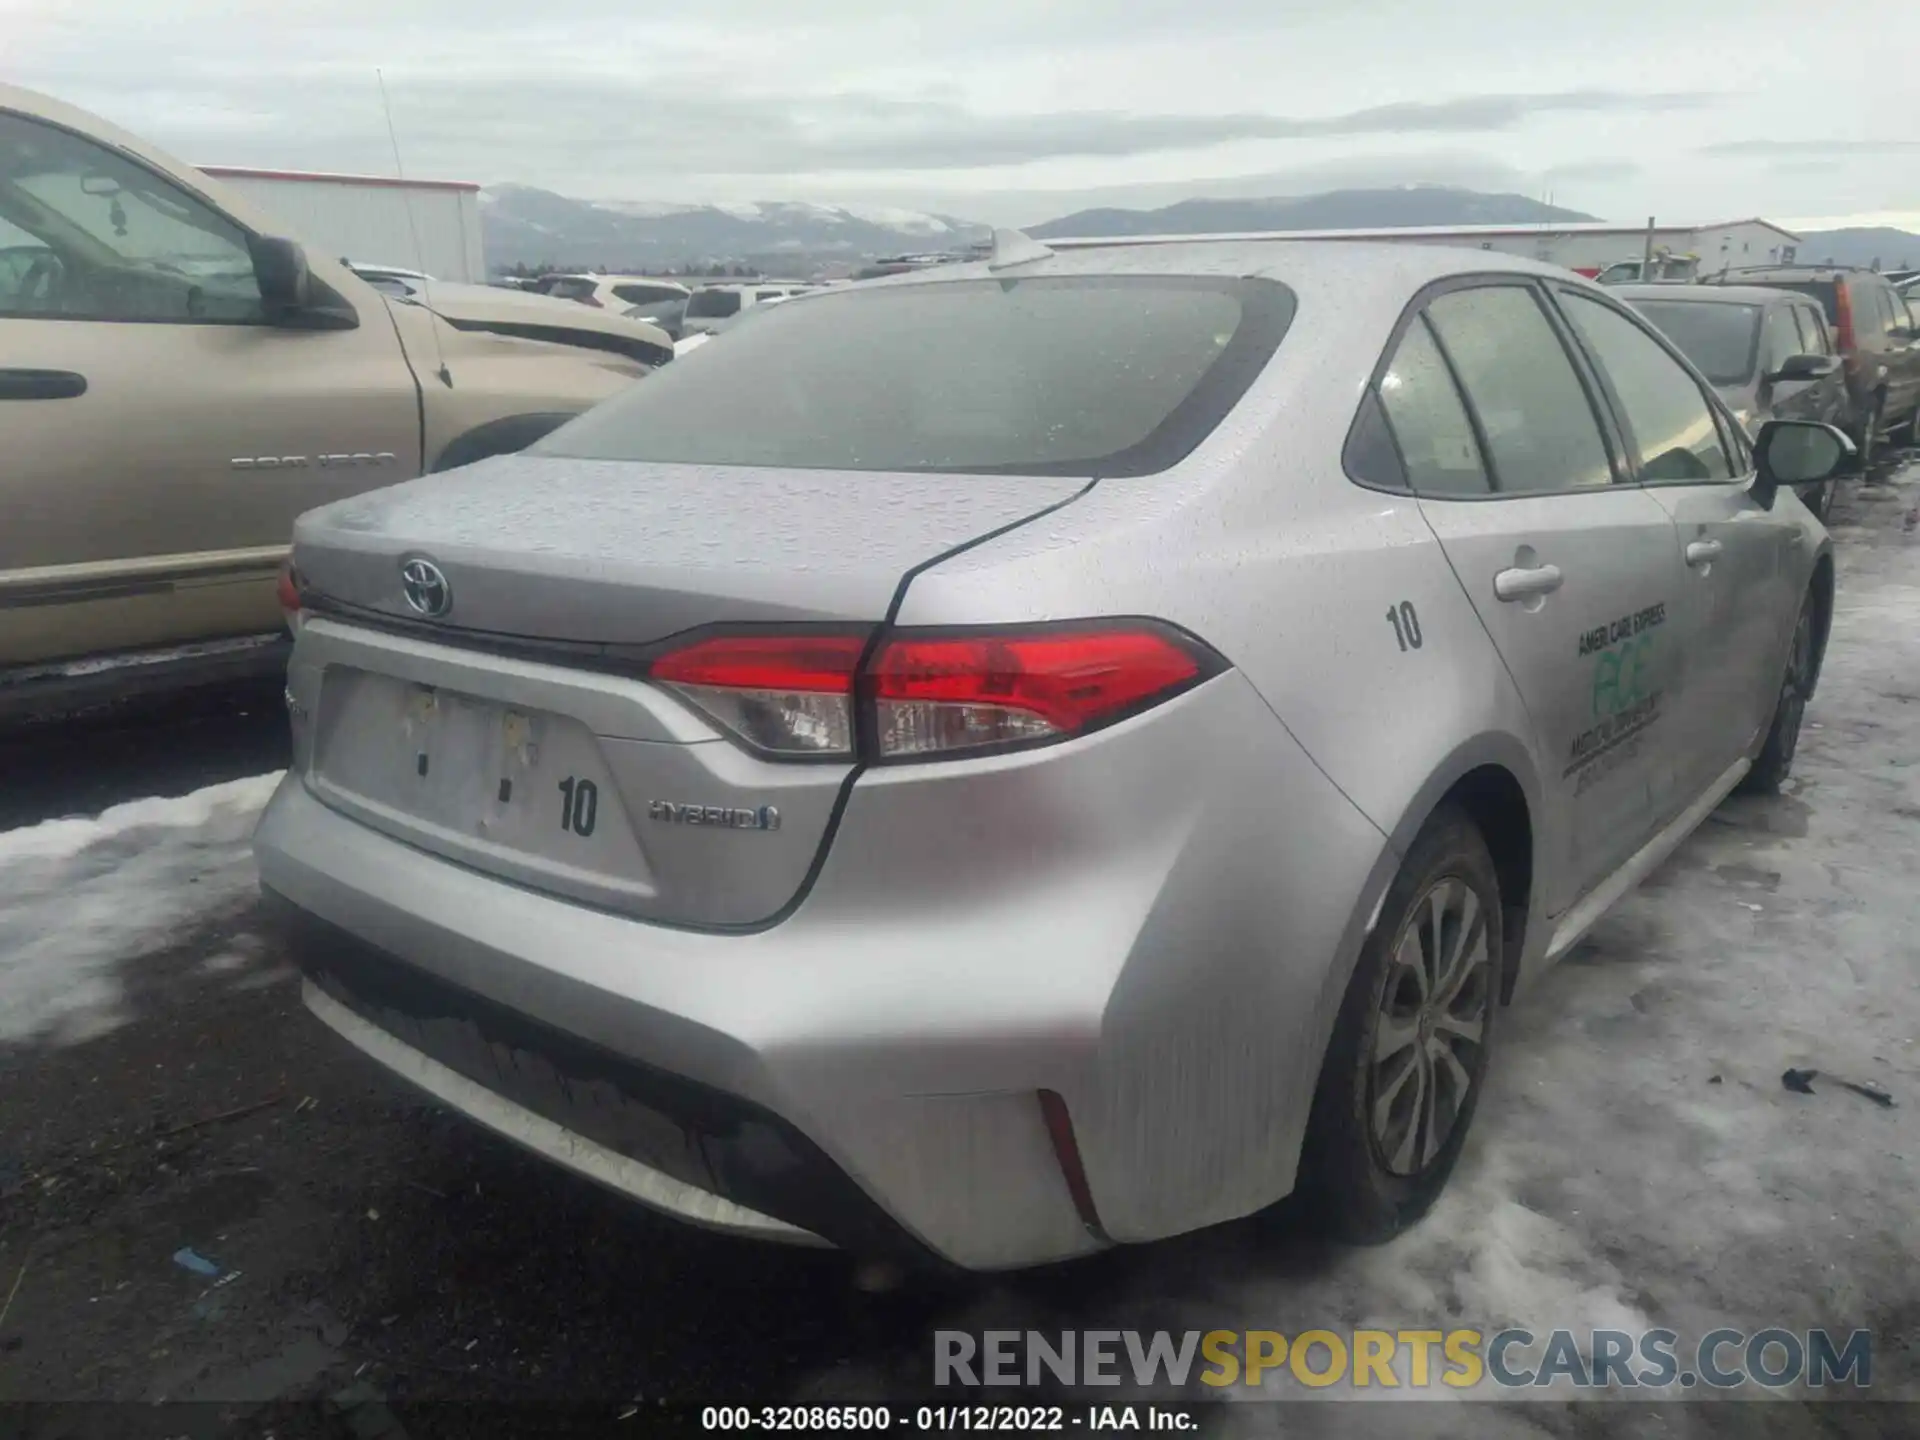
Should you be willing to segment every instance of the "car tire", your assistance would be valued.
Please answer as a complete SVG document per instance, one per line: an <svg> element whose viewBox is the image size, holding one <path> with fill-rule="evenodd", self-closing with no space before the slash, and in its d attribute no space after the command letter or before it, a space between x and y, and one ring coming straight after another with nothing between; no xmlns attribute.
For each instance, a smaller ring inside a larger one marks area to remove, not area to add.
<svg viewBox="0 0 1920 1440"><path fill-rule="evenodd" d="M1804 599L1797 620L1767 736L1754 763L1737 788L1744 794L1776 795L1791 772L1807 701L1811 697L1816 658L1814 651L1814 606L1811 594Z"/></svg>
<svg viewBox="0 0 1920 1440"><path fill-rule="evenodd" d="M1909 447L1920 441L1920 404L1912 411L1903 422L1889 431L1889 440L1903 447Z"/></svg>
<svg viewBox="0 0 1920 1440"><path fill-rule="evenodd" d="M1863 422L1857 445L1858 452L1857 459L1859 473L1864 476L1868 473L1878 453L1884 414L1885 398L1882 394L1876 396Z"/></svg>
<svg viewBox="0 0 1920 1440"><path fill-rule="evenodd" d="M1499 1005L1504 960L1498 876L1482 835L1465 813L1447 806L1434 814L1410 847L1361 954L1341 1007L1319 1077L1301 1160L1300 1198L1308 1221L1338 1239L1361 1244L1383 1243L1422 1218L1444 1187L1464 1144L1484 1081Z"/></svg>

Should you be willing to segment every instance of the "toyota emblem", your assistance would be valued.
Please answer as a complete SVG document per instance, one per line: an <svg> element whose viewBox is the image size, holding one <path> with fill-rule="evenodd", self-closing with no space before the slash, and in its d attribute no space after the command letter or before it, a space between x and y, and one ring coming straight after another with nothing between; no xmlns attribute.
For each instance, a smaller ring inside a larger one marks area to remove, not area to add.
<svg viewBox="0 0 1920 1440"><path fill-rule="evenodd" d="M415 558L402 562L401 571L403 593L409 607L422 616L436 618L447 615L452 603L451 589L445 574L430 560Z"/></svg>

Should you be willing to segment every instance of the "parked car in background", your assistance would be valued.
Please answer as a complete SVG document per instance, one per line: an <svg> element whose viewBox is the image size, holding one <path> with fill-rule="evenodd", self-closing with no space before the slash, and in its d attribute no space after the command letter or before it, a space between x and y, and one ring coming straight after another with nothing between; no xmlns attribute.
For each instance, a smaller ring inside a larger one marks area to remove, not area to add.
<svg viewBox="0 0 1920 1440"><path fill-rule="evenodd" d="M404 293L404 287L433 281L433 277L417 269L355 261L348 259L343 261L353 272L368 283L384 290L399 289Z"/></svg>
<svg viewBox="0 0 1920 1440"><path fill-rule="evenodd" d="M1854 427L1846 385L1820 305L1805 294L1755 287L1656 284L1618 286L1614 293L1655 324L1710 382L1750 435L1773 418L1816 420L1850 430ZM1804 504L1824 520L1837 481L1830 479L1798 489Z"/></svg>
<svg viewBox="0 0 1920 1440"><path fill-rule="evenodd" d="M424 307L457 328L608 351L653 367L671 360L674 340L663 328L635 318L580 306L552 296L490 285L476 285L438 280L419 274L387 270L368 278L371 285L392 298Z"/></svg>
<svg viewBox="0 0 1920 1440"><path fill-rule="evenodd" d="M627 275L580 274L541 277L542 293L558 299L574 301L591 307L623 312L633 307L684 301L690 292L689 287L674 281Z"/></svg>
<svg viewBox="0 0 1920 1440"><path fill-rule="evenodd" d="M659 328L676 342L682 338L685 313L690 298L690 294L681 294L630 307L623 312L627 317Z"/></svg>
<svg viewBox="0 0 1920 1440"><path fill-rule="evenodd" d="M1656 253L1650 263L1642 256L1613 263L1600 270L1594 277L1599 284L1610 285L1633 283L1665 283L1682 284L1695 282L1699 274L1699 260L1697 256Z"/></svg>
<svg viewBox="0 0 1920 1440"><path fill-rule="evenodd" d="M1775 419L1750 440L1668 341L1607 291L1547 263L1443 247L1233 240L1057 251L1011 234L993 259L756 306L737 327L519 454L308 513L296 528L301 623L289 675L294 757L254 836L259 873L319 1019L401 1078L540 1155L696 1225L983 1270L1046 1262L1247 1216L1297 1189L1337 1234L1378 1241L1415 1222L1439 1194L1465 1141L1510 996L1665 859L1736 785L1775 789L1787 774L1835 605L1830 537L1782 486L1825 479L1850 448L1829 426Z"/></svg>
<svg viewBox="0 0 1920 1440"><path fill-rule="evenodd" d="M4 412L0 537L0 717L57 712L142 689L274 672L285 663L285 635L278 589L295 515L330 500L521 447L671 357L667 337L630 322L553 302L534 315L523 297L485 287L431 284L430 300L411 292L430 283L387 272L384 295L346 265L279 235L273 221L208 177L90 114L29 91L0 86L0 410Z"/></svg>
<svg viewBox="0 0 1920 1440"><path fill-rule="evenodd" d="M783 285L747 282L749 283L708 285L696 290L687 303L681 324L682 338L712 331L720 324L756 306L781 303L797 295L808 293L817 287L801 284Z"/></svg>
<svg viewBox="0 0 1920 1440"><path fill-rule="evenodd" d="M1708 283L1784 289L1806 295L1820 303L1842 360L1853 424L1851 432L1864 467L1889 440L1912 439L1920 404L1920 335L1904 298L1883 276L1866 269L1829 265L1776 265L1735 268L1708 278Z"/></svg>

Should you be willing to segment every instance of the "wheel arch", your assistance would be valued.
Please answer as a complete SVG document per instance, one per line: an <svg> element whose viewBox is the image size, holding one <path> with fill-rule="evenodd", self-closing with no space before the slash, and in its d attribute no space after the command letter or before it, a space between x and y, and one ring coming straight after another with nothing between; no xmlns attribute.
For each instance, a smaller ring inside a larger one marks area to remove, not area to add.
<svg viewBox="0 0 1920 1440"><path fill-rule="evenodd" d="M1535 902L1540 868L1542 803L1538 774L1526 746L1512 736L1494 733L1472 738L1452 752L1414 796L1389 836L1395 853L1404 855L1436 812L1446 805L1456 805L1472 819L1487 845L1501 887L1503 916L1503 971L1500 996L1503 1002L1511 1000L1538 907ZM1385 896L1385 885L1370 900L1370 916L1364 932L1370 934Z"/></svg>
<svg viewBox="0 0 1920 1440"><path fill-rule="evenodd" d="M1812 672L1808 686L1808 698L1816 691L1833 618L1835 598L1835 568L1830 546L1822 550L1815 561L1809 585L1809 595L1814 607Z"/></svg>
<svg viewBox="0 0 1920 1440"><path fill-rule="evenodd" d="M484 422L458 434L442 448L429 467L430 472L438 473L494 456L515 453L527 447L575 417L573 412L542 411L508 415Z"/></svg>

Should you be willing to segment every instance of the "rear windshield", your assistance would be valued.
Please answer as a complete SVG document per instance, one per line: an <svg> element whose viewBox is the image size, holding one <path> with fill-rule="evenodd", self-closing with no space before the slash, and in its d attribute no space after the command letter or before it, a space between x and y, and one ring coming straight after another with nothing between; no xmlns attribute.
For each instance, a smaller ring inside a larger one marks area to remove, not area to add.
<svg viewBox="0 0 1920 1440"><path fill-rule="evenodd" d="M678 301L686 297L686 292L676 287L642 284L623 284L614 286L613 293L618 299L629 304L640 305Z"/></svg>
<svg viewBox="0 0 1920 1440"><path fill-rule="evenodd" d="M739 292L722 290L702 290L694 293L689 302L686 313L689 318L721 318L735 315L741 308L742 298Z"/></svg>
<svg viewBox="0 0 1920 1440"><path fill-rule="evenodd" d="M1709 302L1634 300L1629 303L1670 338L1709 380L1720 385L1744 384L1754 369L1761 314L1758 306Z"/></svg>
<svg viewBox="0 0 1920 1440"><path fill-rule="evenodd" d="M592 278L578 277L567 277L554 280L546 293L556 298L571 300L582 300L593 297L597 290L598 282Z"/></svg>
<svg viewBox="0 0 1920 1440"><path fill-rule="evenodd" d="M753 322L664 368L539 442L535 453L582 458L720 465L1118 477L1156 473L1183 458L1226 416L1277 348L1294 313L1293 292L1271 281L1217 277L1100 276L967 281L827 292L768 309Z"/></svg>
<svg viewBox="0 0 1920 1440"><path fill-rule="evenodd" d="M1792 291L1812 297L1821 303L1829 325L1838 325L1837 283L1832 281L1756 281L1751 283L1765 284L1766 288Z"/></svg>

